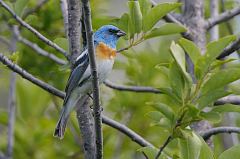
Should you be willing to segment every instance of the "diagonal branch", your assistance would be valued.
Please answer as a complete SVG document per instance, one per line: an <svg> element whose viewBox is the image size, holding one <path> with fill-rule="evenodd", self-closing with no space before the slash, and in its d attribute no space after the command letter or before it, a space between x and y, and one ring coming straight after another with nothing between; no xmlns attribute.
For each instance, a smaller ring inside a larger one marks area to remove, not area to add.
<svg viewBox="0 0 240 159"><path fill-rule="evenodd" d="M108 117L103 115L102 118L102 122L118 130L129 137L133 141L137 143L141 146L145 147L147 146L154 147L154 146L139 135L132 130L128 128L128 127L123 124L117 122L112 119L108 118Z"/></svg>
<svg viewBox="0 0 240 159"><path fill-rule="evenodd" d="M108 80L107 79L104 83L106 86L116 90L123 91L137 92L142 93L153 93L160 94L163 93L159 90L155 88L150 87L138 86L131 86L119 85L112 82Z"/></svg>
<svg viewBox="0 0 240 159"><path fill-rule="evenodd" d="M238 127L215 127L217 128L213 128L206 131L201 134L201 136L202 136L204 140L208 140L211 136L216 135L222 133L236 133L240 134L240 128Z"/></svg>
<svg viewBox="0 0 240 159"><path fill-rule="evenodd" d="M100 96L99 91L99 83L98 78L97 69L94 50L93 35L92 25L91 18L91 11L90 7L89 0L82 0L83 9L85 26L86 32L87 44L89 59L91 71L92 78L93 94L93 112L94 116L95 124L96 152L96 158L98 159L102 159L103 153L103 148L102 125L101 109L99 100Z"/></svg>
<svg viewBox="0 0 240 159"><path fill-rule="evenodd" d="M50 53L46 51L37 45L37 44L30 41L24 38L20 35L18 31L16 31L15 34L17 38L18 41L26 45L31 48L38 54L42 56L44 56L55 62L60 65L64 65L68 63L67 62L56 56L52 53Z"/></svg>
<svg viewBox="0 0 240 159"><path fill-rule="evenodd" d="M217 57L217 59L223 59L225 57L230 55L236 51L240 49L240 36L239 36L236 41L235 41L224 49L222 53L221 52L220 56Z"/></svg>
<svg viewBox="0 0 240 159"><path fill-rule="evenodd" d="M206 29L209 29L214 26L221 23L229 20L235 16L239 14L240 14L240 7L236 7L238 8L235 8L231 10L226 11L218 16L219 17L215 17L209 18L206 22Z"/></svg>
<svg viewBox="0 0 240 159"><path fill-rule="evenodd" d="M48 45L52 47L61 53L68 59L68 55L66 51L56 44L44 36L31 26L25 22L18 16L16 14L5 2L2 1L4 0L0 0L0 5L10 13L21 25L30 31L34 34L42 41Z"/></svg>
<svg viewBox="0 0 240 159"><path fill-rule="evenodd" d="M7 57L0 53L0 61L12 70L20 75L24 78L43 89L48 92L62 99L64 99L65 95L65 93L46 83L38 79L17 65L15 64L7 58ZM151 144L139 135L132 130L125 126L121 124L116 121L105 116L103 116L102 119L103 123L118 130L124 134L129 137L135 142L141 146L150 146L153 144Z"/></svg>
<svg viewBox="0 0 240 159"><path fill-rule="evenodd" d="M11 61L5 56L1 53L0 54L0 61L10 69L22 76L24 78L37 85L43 89L61 98L64 98L65 95L64 92L60 91L54 87L38 79L31 74L29 73L25 70L20 67L16 64L15 64Z"/></svg>

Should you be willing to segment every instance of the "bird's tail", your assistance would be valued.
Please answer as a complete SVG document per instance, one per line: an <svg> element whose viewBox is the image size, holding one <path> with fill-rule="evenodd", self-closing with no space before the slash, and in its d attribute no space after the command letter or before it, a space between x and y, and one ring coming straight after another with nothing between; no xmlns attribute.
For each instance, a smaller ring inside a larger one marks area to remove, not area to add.
<svg viewBox="0 0 240 159"><path fill-rule="evenodd" d="M64 106L61 111L60 117L58 121L57 125L55 129L54 136L60 138L61 140L64 136L65 131L67 123L69 117L69 113L68 115L66 111L67 107L65 106Z"/></svg>

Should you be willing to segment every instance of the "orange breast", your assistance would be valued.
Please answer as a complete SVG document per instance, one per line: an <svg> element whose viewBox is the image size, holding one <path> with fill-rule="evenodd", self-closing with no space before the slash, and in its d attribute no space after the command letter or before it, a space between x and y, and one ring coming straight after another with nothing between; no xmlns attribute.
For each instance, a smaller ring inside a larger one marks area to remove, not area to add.
<svg viewBox="0 0 240 159"><path fill-rule="evenodd" d="M116 50L109 47L105 44L101 42L100 42L96 48L96 54L97 58L104 59L113 59L116 55Z"/></svg>

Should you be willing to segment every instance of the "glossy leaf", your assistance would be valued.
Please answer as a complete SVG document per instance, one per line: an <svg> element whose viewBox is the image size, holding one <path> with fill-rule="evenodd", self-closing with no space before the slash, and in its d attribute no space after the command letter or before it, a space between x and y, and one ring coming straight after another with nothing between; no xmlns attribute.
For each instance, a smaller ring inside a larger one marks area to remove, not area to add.
<svg viewBox="0 0 240 159"><path fill-rule="evenodd" d="M194 65L195 64L196 64L198 59L201 55L200 49L196 46L196 44L189 40L182 38L179 40L179 43L184 49L187 53L191 59Z"/></svg>
<svg viewBox="0 0 240 159"><path fill-rule="evenodd" d="M219 113L232 112L236 112L240 113L240 109L239 105L229 104L225 104L223 105L219 105L215 107L213 107L211 111L218 112Z"/></svg>
<svg viewBox="0 0 240 159"><path fill-rule="evenodd" d="M189 130L183 130L182 132L184 139L179 139L180 153L180 158L185 159L214 159L214 157L213 153L209 147L202 138L197 135Z"/></svg>
<svg viewBox="0 0 240 159"><path fill-rule="evenodd" d="M131 26L133 30L132 30L133 32L131 33L140 33L142 29L142 14L140 8L139 2L137 1L128 1L128 3L130 19L131 22L130 22L132 26Z"/></svg>
<svg viewBox="0 0 240 159"><path fill-rule="evenodd" d="M240 155L240 150L239 152L240 148L240 145L236 145L238 146L234 146L228 149L221 154L218 159L235 159L239 157Z"/></svg>
<svg viewBox="0 0 240 159"><path fill-rule="evenodd" d="M152 4L151 4L149 0L138 0L140 7L143 18L143 22L144 21L145 17L151 9Z"/></svg>
<svg viewBox="0 0 240 159"><path fill-rule="evenodd" d="M153 103L153 107L155 108L160 112L168 119L170 120L168 121L172 121L171 122L175 120L175 116L174 112L171 108L171 107L165 104L161 103Z"/></svg>
<svg viewBox="0 0 240 159"><path fill-rule="evenodd" d="M202 112L200 113L200 117L205 120L207 120L213 123L219 123L220 122L222 118L220 113L212 111L208 112Z"/></svg>
<svg viewBox="0 0 240 159"><path fill-rule="evenodd" d="M231 92L225 91L224 88L221 88L216 90L210 91L204 95L200 97L197 101L198 102L198 106L201 110L202 109L212 103L216 101L216 100L226 96L230 94L231 94Z"/></svg>
<svg viewBox="0 0 240 159"><path fill-rule="evenodd" d="M227 36L216 41L210 42L207 46L207 50L204 56L208 63L210 63L216 59L227 45L229 45L232 41L236 39L236 36L232 35L231 36Z"/></svg>
<svg viewBox="0 0 240 159"><path fill-rule="evenodd" d="M221 71L217 72L211 76L209 80L204 84L201 91L203 95L204 95L210 91L212 91L223 87L230 83L235 81L239 79L240 77L240 69L238 68L229 68Z"/></svg>
<svg viewBox="0 0 240 159"><path fill-rule="evenodd" d="M180 3L163 3L159 4L150 10L150 12L146 15L143 26L143 30L146 32L150 30L161 18L171 11L175 9L181 5Z"/></svg>
<svg viewBox="0 0 240 159"><path fill-rule="evenodd" d="M145 39L148 39L160 36L167 35L176 34L181 33L186 31L186 29L182 26L179 25L175 23L167 23L163 25L158 28L155 28L144 36Z"/></svg>

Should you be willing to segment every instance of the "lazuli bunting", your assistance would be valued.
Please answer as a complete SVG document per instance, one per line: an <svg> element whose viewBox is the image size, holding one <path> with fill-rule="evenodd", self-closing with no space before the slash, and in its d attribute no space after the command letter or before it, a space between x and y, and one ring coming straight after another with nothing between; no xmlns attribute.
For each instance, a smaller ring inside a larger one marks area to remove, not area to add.
<svg viewBox="0 0 240 159"><path fill-rule="evenodd" d="M74 67L71 73L65 90L66 94L60 116L59 120L55 129L54 136L61 138L63 138L67 122L71 112L75 108L76 102L82 98L86 95L91 92L92 88L92 79L90 67L89 63L88 50L86 49L76 60ZM103 83L111 71L114 63L114 59L116 56L116 48L117 40L122 36L127 34L115 26L109 25L103 26L94 33L94 42L98 72L99 83Z"/></svg>

